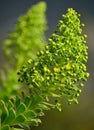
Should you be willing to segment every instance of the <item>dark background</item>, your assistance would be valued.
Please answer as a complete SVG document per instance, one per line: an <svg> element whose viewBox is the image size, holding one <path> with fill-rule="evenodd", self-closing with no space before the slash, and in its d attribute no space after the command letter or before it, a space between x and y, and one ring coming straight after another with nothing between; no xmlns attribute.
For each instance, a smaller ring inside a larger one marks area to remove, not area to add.
<svg viewBox="0 0 94 130"><path fill-rule="evenodd" d="M88 47L89 47L88 51L89 55L89 59L87 65L88 71L90 72L90 76L87 83L86 83L82 93L79 99L79 104L77 105L73 104L68 106L66 102L64 102L62 112L59 112L55 110L50 111L46 112L44 117L42 117L42 124L38 127L33 127L32 130L94 130L94 87L93 83L94 79L94 53L94 39L93 41L94 35L94 1L92 0L45 0L47 4L47 13L46 11L49 29L46 33L47 39L55 29L59 19L61 19L61 15L64 13L66 13L67 8L71 7L81 14L81 22L86 24L85 25L84 32L88 35L87 42ZM38 0L0 0L0 67L3 68L4 61L2 53L3 53L2 48L3 40L7 37L8 33L9 30L13 30L14 23L17 22L17 18L21 15L26 12L28 8L29 8L34 4L35 4L40 1Z"/></svg>

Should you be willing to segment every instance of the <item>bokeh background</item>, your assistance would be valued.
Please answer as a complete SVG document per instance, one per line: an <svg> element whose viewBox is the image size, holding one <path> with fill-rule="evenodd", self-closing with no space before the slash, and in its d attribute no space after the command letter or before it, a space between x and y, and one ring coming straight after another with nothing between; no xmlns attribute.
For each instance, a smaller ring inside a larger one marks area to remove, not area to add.
<svg viewBox="0 0 94 130"><path fill-rule="evenodd" d="M56 24L57 24L59 19L61 19L61 15L66 12L67 8L71 7L81 14L81 22L86 24L85 25L84 32L88 35L87 42L89 48L88 51L89 55L89 59L87 65L88 71L90 74L90 76L87 83L86 83L82 93L79 99L79 104L77 105L74 104L68 105L66 101L64 100L62 112L58 112L57 110L53 110L46 112L44 117L42 117L42 124L39 125L39 127L32 127L32 130L94 130L94 82L94 56L94 30L94 0L44 0L47 4L47 12L46 12L48 23L48 30L46 33L47 39L56 28ZM8 33L9 30L13 30L13 28L16 21L17 23L17 18L24 13L34 4L35 4L41 0L0 0L0 68L3 69L4 60L2 48L3 40L7 37Z"/></svg>

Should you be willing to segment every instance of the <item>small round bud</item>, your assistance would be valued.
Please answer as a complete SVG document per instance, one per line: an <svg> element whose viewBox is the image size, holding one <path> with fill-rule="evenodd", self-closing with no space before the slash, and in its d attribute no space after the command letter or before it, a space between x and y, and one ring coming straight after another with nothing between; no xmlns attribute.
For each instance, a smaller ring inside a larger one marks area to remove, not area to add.
<svg viewBox="0 0 94 130"><path fill-rule="evenodd" d="M29 59L28 62L28 64L31 64L32 60L33 59Z"/></svg>

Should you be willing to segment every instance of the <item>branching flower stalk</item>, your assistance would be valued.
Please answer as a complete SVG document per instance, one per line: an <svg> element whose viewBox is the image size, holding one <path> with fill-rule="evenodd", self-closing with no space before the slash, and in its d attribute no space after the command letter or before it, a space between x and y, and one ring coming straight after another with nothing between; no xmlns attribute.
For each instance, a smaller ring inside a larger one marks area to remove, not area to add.
<svg viewBox="0 0 94 130"><path fill-rule="evenodd" d="M66 96L69 104L73 103L74 101L77 105L78 104L78 100L77 99L81 92L81 89L84 85L84 81L86 81L89 75L87 71L86 64L88 57L86 41L87 36L83 34L82 29L82 27L85 25L80 23L80 18L79 20L80 15L76 11L71 8L69 8L66 14L62 16L62 20L60 20L56 30L51 36L48 41L48 44L46 45L44 50L40 51L37 52L37 57L35 60L31 59L28 60L27 64L23 65L21 69L18 72L18 81L23 83L27 85L27 88L25 92L22 92L22 96L20 97L18 96L11 99L7 101L1 100L0 103L0 110L1 126L1 130L9 130L13 128L18 128L18 127L29 130L31 125L38 125L38 123L42 121L40 121L39 116L43 116L44 114L44 110L47 110L52 108L56 108L61 111L61 107L62 107L61 101L63 96Z"/></svg>
<svg viewBox="0 0 94 130"><path fill-rule="evenodd" d="M45 46L45 50L37 52L37 56L38 56L37 60L34 60L30 59L27 64L23 66L19 73L20 76L19 81L29 84L33 92L33 90L41 94L45 99L49 99L49 96L54 97L61 97L64 95L68 97L68 101L70 104L73 100L76 103L78 103L77 97L80 95L81 91L81 87L84 86L84 82L82 81L86 81L89 74L87 71L85 63L87 62L88 56L86 42L86 37L88 37L84 34L82 34L82 29L80 28L84 26L84 24L81 24L79 18L80 14L77 14L77 12L71 8L69 8L67 13L61 17L64 19L60 20L56 31L52 35L49 39L49 43Z"/></svg>

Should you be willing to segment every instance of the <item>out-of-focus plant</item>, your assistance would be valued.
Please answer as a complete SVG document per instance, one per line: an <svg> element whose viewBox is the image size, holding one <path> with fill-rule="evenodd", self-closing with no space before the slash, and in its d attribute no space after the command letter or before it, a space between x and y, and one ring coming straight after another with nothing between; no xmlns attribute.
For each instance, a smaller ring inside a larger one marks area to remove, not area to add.
<svg viewBox="0 0 94 130"><path fill-rule="evenodd" d="M21 69L18 72L18 81L23 83L27 85L27 87L26 91L22 91L22 94L15 97L13 97L9 100L1 100L0 103L0 112L1 126L1 130L8 130L16 128L16 130L20 130L18 129L21 128L25 130L29 130L30 126L37 125L42 121L38 117L44 115L44 110L48 110L52 108L57 108L60 112L62 107L61 103L62 97L66 96L70 105L72 101L78 104L78 102L77 97L80 95L81 91L81 87L84 86L84 81L86 81L89 74L87 71L86 64L88 58L87 47L85 37L86 39L86 35L83 34L82 29L83 24L80 23L79 15L76 11L71 8L69 8L66 14L62 15L63 19L59 21L59 23L57 27L57 29L48 40L48 44L46 45L44 50L40 51L37 52L37 58L33 60L34 59L29 59L27 63L28 64L23 65Z"/></svg>
<svg viewBox="0 0 94 130"><path fill-rule="evenodd" d="M44 34L47 28L46 21L45 10L46 12L46 3L44 2L39 2L39 3L31 7L27 12L27 13L19 17L18 20L17 24L15 26L14 31L9 34L8 38L4 41L3 46L4 53L6 57L6 64L5 69L6 67L6 71L7 72L3 71L1 77L2 75L2 86L1 90L0 95L5 96L5 95L9 96L14 93L18 91L15 91L21 87L21 86L16 80L17 78L15 77L17 77L15 72L17 72L17 69L29 59L31 58L34 59L36 58L36 52L39 50L43 50L44 46L46 42L45 34Z"/></svg>

